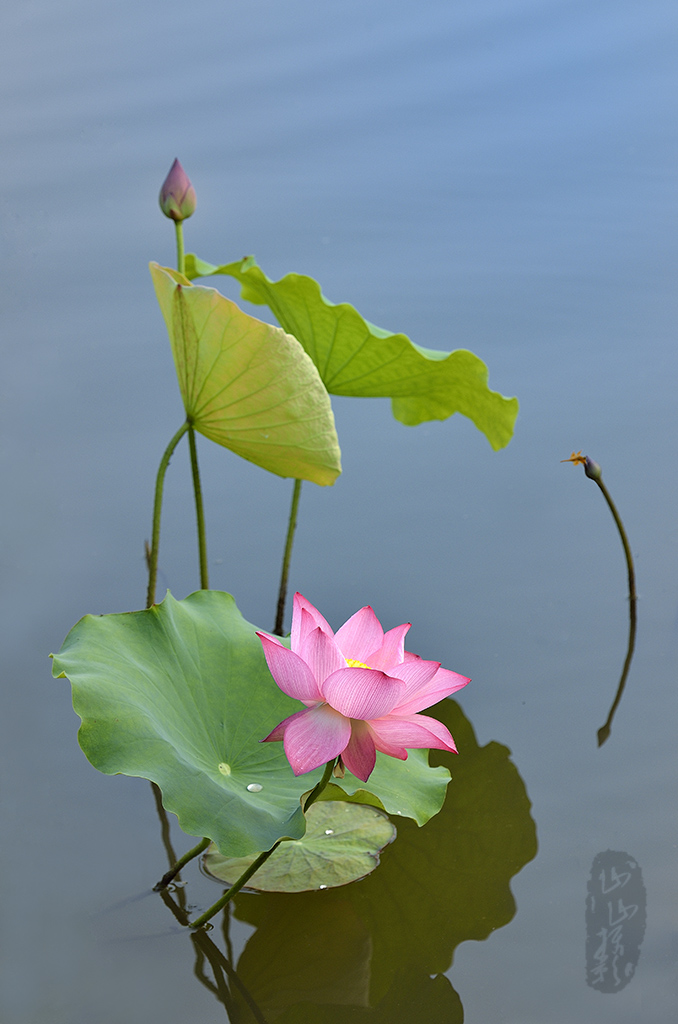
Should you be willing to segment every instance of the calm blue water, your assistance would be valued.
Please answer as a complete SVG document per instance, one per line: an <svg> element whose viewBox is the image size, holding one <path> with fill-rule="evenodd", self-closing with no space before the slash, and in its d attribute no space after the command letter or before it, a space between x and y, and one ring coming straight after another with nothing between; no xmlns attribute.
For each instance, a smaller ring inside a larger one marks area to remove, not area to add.
<svg viewBox="0 0 678 1024"><path fill-rule="evenodd" d="M433 348L469 347L488 362L491 386L522 401L515 439L499 454L462 418L408 429L392 420L388 401L334 400L345 473L332 490L304 486L291 581L336 625L367 602L388 626L412 619L411 648L474 678L459 700L482 748L494 740L508 748L531 804L540 849L511 882L516 916L481 942L464 941L424 967L449 979L470 1022L664 1024L676 1013L678 929L675 720L678 642L676 420L676 7L668 2L539 0L311 3L307 0L96 5L26 1L5 12L0 77L0 243L4 366L1 388L3 703L0 731L5 888L0 1008L3 1024L104 1024L226 1020L226 1010L194 976L191 943L150 888L166 865L147 783L97 774L78 749L67 683L51 681L47 658L81 614L142 607L145 593L144 554L157 461L183 417L168 345L147 272L147 261L173 262L173 231L157 209L156 194L173 158L179 156L198 190L199 210L186 227L187 248L216 263L254 253L272 278L294 269L316 277L332 301L351 301L370 320ZM213 587L232 591L247 618L270 629L291 486L204 442L199 450L205 483ZM647 927L635 976L621 992L603 995L586 985L584 910L591 862L609 848L636 859L647 890ZM609 743L596 746L624 661L628 620L622 548L598 488L561 460L580 448L600 462L631 537L640 592L638 647ZM169 468L160 584L181 598L198 586L186 453ZM365 1006L334 1010L336 994L312 1017L288 1008L282 1021L384 1020ZM235 959L265 948L266 927L235 921ZM193 871L188 902L206 907L220 890ZM174 829L177 849L191 845Z"/></svg>

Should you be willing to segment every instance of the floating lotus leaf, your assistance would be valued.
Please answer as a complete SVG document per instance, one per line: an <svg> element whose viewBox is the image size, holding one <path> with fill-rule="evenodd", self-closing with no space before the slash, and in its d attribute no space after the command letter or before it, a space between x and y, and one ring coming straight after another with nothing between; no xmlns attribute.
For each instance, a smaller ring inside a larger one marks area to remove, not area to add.
<svg viewBox="0 0 678 1024"><path fill-rule="evenodd" d="M320 485L332 484L341 471L339 448L329 396L313 364L297 340L282 330L249 316L214 289L193 286L182 274L151 262L150 268L155 288L170 338L178 378L186 413L196 430L246 459L278 475L310 480Z"/></svg>
<svg viewBox="0 0 678 1024"><path fill-rule="evenodd" d="M331 304L322 294L319 284L311 277L290 273L275 283L267 277L252 257L219 266L212 265L190 254L186 257L186 273L189 278L226 274L240 281L243 300L268 305L284 329L298 339L315 364L328 391L332 394L362 397L390 397L395 418L409 426L432 420L444 420L458 412L468 417L485 436L495 450L505 447L512 437L519 401L489 390L487 366L470 351L461 349L448 353L419 347L403 334L390 333L366 321L351 304Z"/></svg>
<svg viewBox="0 0 678 1024"><path fill-rule="evenodd" d="M247 882L247 888L269 892L298 892L338 887L366 876L378 866L380 850L395 838L396 829L387 816L372 807L340 801L313 803L306 814L307 826L305 835L300 840L284 842ZM202 859L207 872L230 887L251 864L254 858L225 858L212 845Z"/></svg>
<svg viewBox="0 0 678 1024"><path fill-rule="evenodd" d="M82 720L78 740L88 759L100 772L145 777L160 786L165 807L177 815L181 827L190 835L210 837L225 856L242 857L268 849L280 838L301 839L306 826L299 799L321 779L323 768L295 778L280 743L260 743L278 723L302 706L279 690L268 669L255 627L243 619L231 595L216 591L200 591L179 602L168 593L163 602L143 611L103 616L85 616L71 631L53 662L54 676L67 676L72 684L74 710ZM413 751L406 762L378 755L378 764L366 785L347 773L341 785L351 792L364 789L385 810L413 816L421 825L441 808L450 774L444 767L429 768L425 752Z"/></svg>

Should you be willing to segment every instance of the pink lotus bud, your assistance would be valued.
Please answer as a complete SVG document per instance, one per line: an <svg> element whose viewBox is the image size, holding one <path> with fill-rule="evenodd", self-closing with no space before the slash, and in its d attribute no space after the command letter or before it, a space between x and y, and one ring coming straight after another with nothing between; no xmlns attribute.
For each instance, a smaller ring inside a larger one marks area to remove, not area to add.
<svg viewBox="0 0 678 1024"><path fill-rule="evenodd" d="M175 159L165 180L160 191L159 202L162 211L167 217L176 221L181 221L191 216L196 208L196 192L178 159Z"/></svg>

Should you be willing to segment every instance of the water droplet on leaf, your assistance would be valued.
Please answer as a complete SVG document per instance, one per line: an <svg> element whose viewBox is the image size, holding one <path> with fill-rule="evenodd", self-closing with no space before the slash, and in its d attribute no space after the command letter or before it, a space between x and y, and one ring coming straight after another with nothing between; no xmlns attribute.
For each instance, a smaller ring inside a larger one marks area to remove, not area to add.
<svg viewBox="0 0 678 1024"><path fill-rule="evenodd" d="M330 835L334 834L334 830L332 829L325 829L325 835Z"/></svg>
<svg viewBox="0 0 678 1024"><path fill-rule="evenodd" d="M322 885L319 885L319 889L323 890L328 888L328 886L324 884L320 884Z"/></svg>
<svg viewBox="0 0 678 1024"><path fill-rule="evenodd" d="M259 784L255 783L247 784L247 791L253 793L257 793L262 791L263 787Z"/></svg>

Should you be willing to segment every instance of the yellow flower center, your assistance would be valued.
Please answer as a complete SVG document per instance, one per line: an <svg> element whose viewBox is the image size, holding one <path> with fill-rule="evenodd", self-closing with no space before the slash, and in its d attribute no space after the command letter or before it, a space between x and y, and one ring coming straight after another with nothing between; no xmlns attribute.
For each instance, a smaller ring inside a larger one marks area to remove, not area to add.
<svg viewBox="0 0 678 1024"><path fill-rule="evenodd" d="M359 667L363 668L370 669L371 667L360 661L355 659L347 658L346 662L349 667Z"/></svg>

